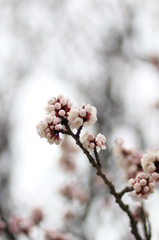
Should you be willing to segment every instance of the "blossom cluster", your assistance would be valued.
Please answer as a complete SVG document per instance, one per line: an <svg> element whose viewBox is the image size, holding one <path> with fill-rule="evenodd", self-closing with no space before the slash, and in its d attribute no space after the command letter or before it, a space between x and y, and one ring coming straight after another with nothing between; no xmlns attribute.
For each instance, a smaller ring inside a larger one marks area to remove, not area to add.
<svg viewBox="0 0 159 240"><path fill-rule="evenodd" d="M76 157L77 154L79 149L78 148L75 143L70 140L73 140L69 138L65 135L61 144L60 145L62 152L61 156L59 160L60 165L62 169L68 172L68 171L72 172L76 172L77 168L75 161Z"/></svg>
<svg viewBox="0 0 159 240"><path fill-rule="evenodd" d="M148 196L153 192L155 185L155 181L153 177L149 175L144 172L140 172L142 173L138 173L136 177L129 180L128 185L132 187L133 187L134 191L128 194L132 197L132 198L134 201L143 199L147 199Z"/></svg>
<svg viewBox="0 0 159 240"><path fill-rule="evenodd" d="M46 138L48 142L48 143L53 144L54 142L58 146L61 140L61 139L59 134L61 129L62 129L61 120L60 118L55 116L47 115L44 119L44 120L37 124L37 131L39 135L42 138Z"/></svg>
<svg viewBox="0 0 159 240"><path fill-rule="evenodd" d="M48 104L45 108L45 109L47 113L53 115L51 116L61 117L59 118L64 117L68 117L68 113L69 113L72 106L72 103L68 97L64 97L63 95L59 95L56 100L56 98L50 98L48 102Z"/></svg>
<svg viewBox="0 0 159 240"><path fill-rule="evenodd" d="M19 234L23 234L27 236L31 233L32 228L38 225L43 220L44 216L42 210L38 208L35 208L32 212L30 217L28 218L22 218L21 216L15 215L10 216L8 223L9 230L14 234L18 235Z"/></svg>
<svg viewBox="0 0 159 240"><path fill-rule="evenodd" d="M152 175L152 177L156 180L154 181L159 182L159 151L155 151L153 150L145 154L141 160L141 162L143 169L147 174Z"/></svg>
<svg viewBox="0 0 159 240"><path fill-rule="evenodd" d="M45 240L71 240L70 236L61 232L60 230L53 230L55 231L50 230L46 230L45 235Z"/></svg>
<svg viewBox="0 0 159 240"><path fill-rule="evenodd" d="M97 119L96 115L97 111L96 108L89 105L85 106L83 103L81 107L77 107L73 106L68 117L68 120L72 129L76 128L77 129L83 125L84 127L91 126L95 123Z"/></svg>
<svg viewBox="0 0 159 240"><path fill-rule="evenodd" d="M48 143L53 144L59 145L61 141L60 133L68 134L68 125L70 129L75 129L80 132L84 126L85 127L92 126L96 122L97 118L97 109L93 106L83 104L79 107L74 106L72 102L70 101L68 97L64 97L63 95L60 95L56 98L51 98L48 102L47 106L45 108L46 112L46 116L43 121L41 121L36 125L38 135L42 138L46 138ZM88 150L91 154L96 149L98 153L102 149L106 149L105 144L106 140L105 136L99 133L96 137L92 134L86 134L81 138L81 142L84 148Z"/></svg>
<svg viewBox="0 0 159 240"><path fill-rule="evenodd" d="M114 155L117 159L120 166L124 171L124 179L129 181L128 182L128 186L129 186L133 187L133 191L129 194L132 198L134 200L141 201L139 200L146 199L152 193L156 185L156 182L159 182L159 151L156 151L152 150L149 152L145 154L144 153L139 151L135 148L130 149L126 149L123 145L123 140L118 138L115 142L116 144L114 148L113 149L113 153Z"/></svg>
<svg viewBox="0 0 159 240"><path fill-rule="evenodd" d="M128 149L123 146L124 143L122 139L116 139L115 144L116 144L114 148L113 149L113 153L114 155L117 159L119 166L123 169L124 175L123 173L123 177L125 180L129 180L130 178L134 178L139 172L143 171L142 168L141 163L141 159L143 155L143 153L139 151L135 148Z"/></svg>
<svg viewBox="0 0 159 240"><path fill-rule="evenodd" d="M30 213L32 214L28 217L23 218L22 216L16 215L11 215L7 221L5 220L0 219L0 240L3 235L4 231L10 238L8 239L19 239L19 237L22 239L33 239L33 235L39 230L39 236L40 240L42 235L44 240L72 240L71 236L64 232L64 234L60 229L54 230L49 230L44 228L40 225L41 223L44 219L44 215L41 209L40 208L36 208ZM41 234L42 232L41 233L42 228L44 230L44 234Z"/></svg>
<svg viewBox="0 0 159 240"><path fill-rule="evenodd" d="M78 185L74 183L72 183L72 184L64 186L60 191L61 194L65 197L70 200L76 199L77 200L81 203L85 203L88 202L89 198L88 193Z"/></svg>
<svg viewBox="0 0 159 240"><path fill-rule="evenodd" d="M65 128L63 127L61 123L63 118L67 118L69 113L72 106L72 102L69 99L69 98L62 96L64 95L60 95L56 98L50 98L48 102L46 108L45 106L46 114L47 114L43 121L40 121L37 125L37 131L40 137L42 138L46 138L48 142L48 143L53 144L59 145L60 141L61 143L60 133L61 129Z"/></svg>
<svg viewBox="0 0 159 240"><path fill-rule="evenodd" d="M131 179L129 180L129 184L133 187L134 191L134 194L139 198L144 199L153 192L155 186L158 181L159 183L159 151L157 151L151 150L151 151L143 155L141 159L141 165L143 170L144 171L137 175L135 179Z"/></svg>
<svg viewBox="0 0 159 240"><path fill-rule="evenodd" d="M105 144L106 140L105 136L99 133L95 138L95 135L92 134L87 131L82 137L81 140L82 143L84 148L87 149L91 154L94 150L96 146L97 152L101 151L99 150L101 149L106 149L106 148Z"/></svg>

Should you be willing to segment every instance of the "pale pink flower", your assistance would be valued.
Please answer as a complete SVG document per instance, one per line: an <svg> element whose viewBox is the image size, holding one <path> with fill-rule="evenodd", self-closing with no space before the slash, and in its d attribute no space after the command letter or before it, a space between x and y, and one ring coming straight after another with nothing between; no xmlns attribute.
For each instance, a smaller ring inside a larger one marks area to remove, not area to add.
<svg viewBox="0 0 159 240"><path fill-rule="evenodd" d="M32 225L31 221L27 219L22 219L21 217L17 216L11 216L8 223L9 224L9 228L12 233L17 234L22 233L26 235L28 235L31 229Z"/></svg>
<svg viewBox="0 0 159 240"><path fill-rule="evenodd" d="M84 127L91 126L94 124L97 119L96 115L97 113L96 108L89 105L85 106L85 104L83 104L82 107L76 107L74 106L72 107L70 112L68 118L69 123L72 129L77 128L75 129L79 129L79 127L83 125ZM76 124L77 123L79 124Z"/></svg>
<svg viewBox="0 0 159 240"><path fill-rule="evenodd" d="M67 103L67 99L63 97L60 101L60 102L64 107Z"/></svg>
<svg viewBox="0 0 159 240"><path fill-rule="evenodd" d="M61 108L61 104L57 102L55 104L55 108L56 110L60 110Z"/></svg>
<svg viewBox="0 0 159 240"><path fill-rule="evenodd" d="M45 233L45 240L71 240L71 239L68 235L63 233L59 230L53 230L55 231L51 230L46 230Z"/></svg>
<svg viewBox="0 0 159 240"><path fill-rule="evenodd" d="M38 135L42 138L46 138L48 142L48 143L53 144L54 142L58 146L61 141L61 139L59 135L61 128L62 130L61 119L59 118L54 116L53 118L51 115L47 115L44 120L37 124L37 131Z"/></svg>
<svg viewBox="0 0 159 240"><path fill-rule="evenodd" d="M106 140L105 136L99 133L96 138L95 135L92 134L87 131L81 138L81 140L83 147L89 151L90 153L94 153L93 152L96 147L98 153L101 149L106 149L106 148L105 144Z"/></svg>
<svg viewBox="0 0 159 240"><path fill-rule="evenodd" d="M87 131L81 138L81 140L83 147L89 151L91 154L94 150L95 149L89 146L93 143L94 143L94 148L95 146L95 136Z"/></svg>
<svg viewBox="0 0 159 240"><path fill-rule="evenodd" d="M159 151L157 151L151 150L151 151L143 155L142 159L141 160L141 164L143 168L143 169L146 173L150 174L154 177L155 181L159 181Z"/></svg>
<svg viewBox="0 0 159 240"><path fill-rule="evenodd" d="M76 199L81 203L85 203L89 200L89 196L87 192L78 185L74 183L72 183L72 184L64 186L60 191L61 194L65 197L70 200Z"/></svg>
<svg viewBox="0 0 159 240"><path fill-rule="evenodd" d="M60 93L57 97L58 100L59 98L60 102L62 98L63 100L64 96L61 94Z"/></svg>
<svg viewBox="0 0 159 240"><path fill-rule="evenodd" d="M106 144L106 140L105 136L100 133L99 133L96 138L96 144L98 153L101 149L106 149L105 142Z"/></svg>
<svg viewBox="0 0 159 240"><path fill-rule="evenodd" d="M79 113L81 117L85 117L86 115L86 110L85 109L81 109L79 112Z"/></svg>
<svg viewBox="0 0 159 240"><path fill-rule="evenodd" d="M50 98L48 101L48 105L54 105L56 102L56 98L52 97L54 98Z"/></svg>
<svg viewBox="0 0 159 240"><path fill-rule="evenodd" d="M154 171L151 175L153 179L157 182L159 182L159 173L155 172Z"/></svg>
<svg viewBox="0 0 159 240"><path fill-rule="evenodd" d="M32 225L37 225L43 220L44 216L42 210L40 208L37 208L33 209L33 210L31 214L31 222L34 224Z"/></svg>
<svg viewBox="0 0 159 240"><path fill-rule="evenodd" d="M82 107L84 110L85 108L86 114L84 122L84 127L91 126L97 121L97 110L94 106L90 106L90 105L85 106L85 103Z"/></svg>
<svg viewBox="0 0 159 240"><path fill-rule="evenodd" d="M73 123L74 125L73 124L74 128L79 129L79 127L83 125L83 119L79 117L77 117L74 121Z"/></svg>
<svg viewBox="0 0 159 240"><path fill-rule="evenodd" d="M58 114L60 115L58 116L64 117L65 116L65 112L62 108L62 110L60 110Z"/></svg>
<svg viewBox="0 0 159 240"><path fill-rule="evenodd" d="M72 106L72 102L70 102L69 98L62 96L64 95L59 95L56 100L56 98L51 98L48 102L48 104L45 109L47 113L53 116L60 117L60 118L65 116L66 117L68 116L68 112L69 113Z"/></svg>
<svg viewBox="0 0 159 240"><path fill-rule="evenodd" d="M48 125L47 122L43 121L42 121L38 123L36 127L38 135L42 138L46 137L45 136L45 129L46 129Z"/></svg>

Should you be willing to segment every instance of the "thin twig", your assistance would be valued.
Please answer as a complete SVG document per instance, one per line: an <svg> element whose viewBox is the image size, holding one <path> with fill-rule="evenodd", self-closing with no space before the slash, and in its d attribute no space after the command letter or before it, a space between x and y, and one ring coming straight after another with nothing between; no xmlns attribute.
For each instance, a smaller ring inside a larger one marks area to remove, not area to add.
<svg viewBox="0 0 159 240"><path fill-rule="evenodd" d="M150 240L151 236L151 227L149 230L147 227L147 217L145 212L143 203L142 202L141 211L141 217L143 225L144 235L145 233L146 240Z"/></svg>
<svg viewBox="0 0 159 240"><path fill-rule="evenodd" d="M147 217L148 229L149 234L149 238L150 240L152 235L151 232L152 232L151 229L151 225L149 219L149 217Z"/></svg>
<svg viewBox="0 0 159 240"><path fill-rule="evenodd" d="M126 186L122 191L118 192L118 195L121 199L122 197L125 193L130 192L134 189L131 187Z"/></svg>
<svg viewBox="0 0 159 240"><path fill-rule="evenodd" d="M81 131L83 127L83 126L84 125L80 126L76 134L77 137L79 138Z"/></svg>
<svg viewBox="0 0 159 240"><path fill-rule="evenodd" d="M97 150L95 146L94 152L96 160L97 163L100 168L102 167L101 164L98 153L97 154Z"/></svg>

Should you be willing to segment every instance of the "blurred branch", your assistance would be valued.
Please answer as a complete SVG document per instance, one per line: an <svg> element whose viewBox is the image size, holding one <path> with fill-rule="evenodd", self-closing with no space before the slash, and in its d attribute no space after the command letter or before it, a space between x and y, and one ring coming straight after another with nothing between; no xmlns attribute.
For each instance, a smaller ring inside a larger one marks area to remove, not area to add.
<svg viewBox="0 0 159 240"><path fill-rule="evenodd" d="M5 222L6 226L4 230L3 231L7 237L8 239L9 240L16 240L16 238L10 230L8 224L8 223L4 217L3 214L1 206L0 208L0 213L1 219Z"/></svg>
<svg viewBox="0 0 159 240"><path fill-rule="evenodd" d="M141 218L143 225L144 232L146 239L146 240L150 240L151 238L151 230L150 223L149 223L147 214L145 212L143 203L142 202L141 211ZM147 222L148 220L148 225L150 226L147 226Z"/></svg>

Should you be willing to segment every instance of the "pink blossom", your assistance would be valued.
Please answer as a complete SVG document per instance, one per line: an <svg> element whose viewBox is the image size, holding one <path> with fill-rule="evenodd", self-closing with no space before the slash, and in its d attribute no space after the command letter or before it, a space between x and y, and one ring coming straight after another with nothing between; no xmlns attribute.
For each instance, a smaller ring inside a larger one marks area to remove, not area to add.
<svg viewBox="0 0 159 240"><path fill-rule="evenodd" d="M153 191L155 186L155 182L153 178L144 172L140 172L142 173L138 173L135 179L130 179L128 183L128 186L132 186L134 190L133 192L129 193L129 194L135 202L136 201L140 201L147 198Z"/></svg>

